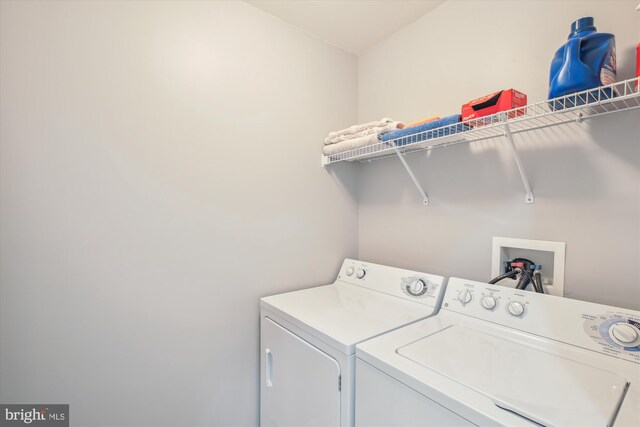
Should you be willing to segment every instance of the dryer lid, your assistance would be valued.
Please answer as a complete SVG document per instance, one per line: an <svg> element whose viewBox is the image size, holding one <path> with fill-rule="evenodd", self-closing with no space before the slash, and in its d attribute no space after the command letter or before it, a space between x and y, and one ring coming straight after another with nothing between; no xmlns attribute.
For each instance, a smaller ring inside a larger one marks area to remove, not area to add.
<svg viewBox="0 0 640 427"><path fill-rule="evenodd" d="M349 355L355 353L355 344L432 315L437 310L427 305L406 300L398 297L352 285L338 283L262 298L261 307L276 314L343 353Z"/></svg>
<svg viewBox="0 0 640 427"><path fill-rule="evenodd" d="M400 355L489 397L497 407L507 410L546 426L588 425L611 426L614 421L630 382L621 376L603 369L558 356L515 340L500 337L466 327L453 325L398 349Z"/></svg>

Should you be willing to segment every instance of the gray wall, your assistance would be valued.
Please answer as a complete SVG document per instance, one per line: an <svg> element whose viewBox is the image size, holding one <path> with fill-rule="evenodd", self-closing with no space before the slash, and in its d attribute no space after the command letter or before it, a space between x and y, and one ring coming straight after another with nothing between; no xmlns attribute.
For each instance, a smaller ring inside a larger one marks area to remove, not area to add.
<svg viewBox="0 0 640 427"><path fill-rule="evenodd" d="M486 281L491 275L491 237L500 236L567 242L565 296L640 310L640 111L636 110L575 125L538 131L515 138L536 197L535 205L524 204L524 191L512 156L504 140L491 140L410 155L407 159L429 195L431 204L425 207L397 157L359 165L359 254L361 259ZM529 95L529 102L546 100L549 63L556 49L566 40L571 22L582 16L594 16L598 30L616 34L620 80L634 76L635 48L640 30L638 14L634 11L637 1L554 1L449 1L361 55L359 62L359 122L388 117L409 122L433 115L443 116L459 112L461 103L500 89L515 88Z"/></svg>
<svg viewBox="0 0 640 427"><path fill-rule="evenodd" d="M329 282L345 256L357 257L357 213L354 171L345 166L328 172L319 166L321 141L328 131L356 121L356 58L241 2L2 2L0 29L1 194L0 321L0 400L4 403L70 403L72 425L144 425L153 426L256 425L258 401L258 301L261 296Z"/></svg>

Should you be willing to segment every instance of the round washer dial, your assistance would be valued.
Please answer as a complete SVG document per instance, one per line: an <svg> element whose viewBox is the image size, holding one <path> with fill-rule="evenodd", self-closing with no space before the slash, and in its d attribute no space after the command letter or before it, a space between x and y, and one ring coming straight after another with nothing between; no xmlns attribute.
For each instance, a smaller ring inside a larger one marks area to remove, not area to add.
<svg viewBox="0 0 640 427"><path fill-rule="evenodd" d="M406 289L409 294L413 296L420 296L424 294L427 290L427 285L424 280L420 279L416 279L406 285Z"/></svg>
<svg viewBox="0 0 640 427"><path fill-rule="evenodd" d="M493 310L496 306L496 299L492 296L483 296L481 300L481 304L485 309L489 310Z"/></svg>
<svg viewBox="0 0 640 427"><path fill-rule="evenodd" d="M457 298L462 304L466 304L470 302L472 300L472 296L471 292L467 289L465 289L459 293Z"/></svg>
<svg viewBox="0 0 640 427"><path fill-rule="evenodd" d="M623 346L628 346L637 342L640 335L640 331L634 326L628 323L622 322L618 322L610 326L609 330L609 334L612 340L617 343Z"/></svg>
<svg viewBox="0 0 640 427"><path fill-rule="evenodd" d="M508 312L512 315L516 317L520 317L524 314L525 310L524 305L521 303L516 301L512 301L507 305Z"/></svg>

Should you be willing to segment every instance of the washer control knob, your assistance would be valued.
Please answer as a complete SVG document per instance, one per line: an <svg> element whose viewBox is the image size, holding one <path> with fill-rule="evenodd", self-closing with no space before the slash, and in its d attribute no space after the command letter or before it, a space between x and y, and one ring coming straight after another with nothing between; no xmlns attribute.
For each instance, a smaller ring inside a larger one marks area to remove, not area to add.
<svg viewBox="0 0 640 427"><path fill-rule="evenodd" d="M485 309L489 310L493 310L496 306L496 301L494 297L490 296L483 296L481 300L481 304Z"/></svg>
<svg viewBox="0 0 640 427"><path fill-rule="evenodd" d="M419 296L423 294L426 288L426 286L425 282L421 279L416 279L407 286L407 289L408 293L414 296Z"/></svg>
<svg viewBox="0 0 640 427"><path fill-rule="evenodd" d="M610 328L610 335L615 339L621 343L625 344L629 344L635 342L639 336L639 332L637 328L630 324L621 322L613 324Z"/></svg>
<svg viewBox="0 0 640 427"><path fill-rule="evenodd" d="M518 317L522 316L524 313L525 309L522 303L515 301L513 301L508 304L508 312L512 315Z"/></svg>
<svg viewBox="0 0 640 427"><path fill-rule="evenodd" d="M366 272L364 269L360 269L360 268L356 270L356 276L358 279L362 279L365 276Z"/></svg>
<svg viewBox="0 0 640 427"><path fill-rule="evenodd" d="M464 290L458 294L458 299L463 305L468 303L472 300L472 296L471 292L467 289Z"/></svg>
<svg viewBox="0 0 640 427"><path fill-rule="evenodd" d="M347 276L352 276L354 272L354 268L352 267L348 267L345 272Z"/></svg>

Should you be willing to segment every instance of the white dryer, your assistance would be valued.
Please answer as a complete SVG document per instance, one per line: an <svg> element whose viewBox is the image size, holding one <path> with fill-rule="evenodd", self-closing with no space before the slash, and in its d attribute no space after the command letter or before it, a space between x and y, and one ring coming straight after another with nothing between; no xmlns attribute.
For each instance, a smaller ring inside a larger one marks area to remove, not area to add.
<svg viewBox="0 0 640 427"><path fill-rule="evenodd" d="M443 426L447 425L516 426L640 426L640 312L454 278L450 278L440 312L435 316L357 345L356 426Z"/></svg>
<svg viewBox="0 0 640 427"><path fill-rule="evenodd" d="M443 295L444 277L347 259L346 258L334 284L267 297L261 299L261 369L260 422L262 426L352 426L354 421L354 386L355 344L437 313Z"/></svg>

